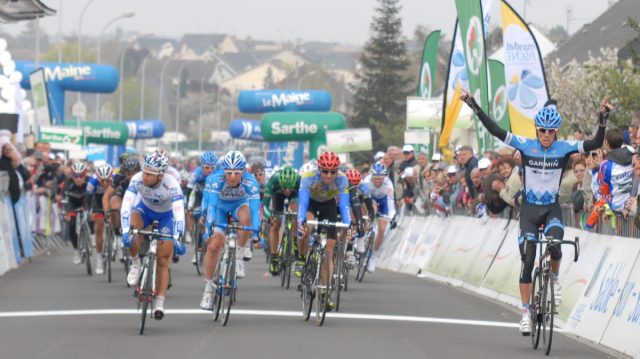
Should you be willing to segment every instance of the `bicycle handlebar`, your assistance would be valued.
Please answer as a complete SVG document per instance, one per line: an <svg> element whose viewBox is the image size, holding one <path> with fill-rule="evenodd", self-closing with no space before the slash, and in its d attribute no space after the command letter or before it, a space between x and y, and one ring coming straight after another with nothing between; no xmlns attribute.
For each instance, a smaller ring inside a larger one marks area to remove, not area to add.
<svg viewBox="0 0 640 359"><path fill-rule="evenodd" d="M545 244L554 246L557 245L564 245L562 244L572 245L574 248L574 262L577 262L579 257L579 238L580 237L576 236L574 241L563 240L553 239L554 238L550 239L545 238L544 240L533 240L529 241L529 242L537 244Z"/></svg>
<svg viewBox="0 0 640 359"><path fill-rule="evenodd" d="M214 224L214 227L219 227L217 228L225 229L249 231L256 233L259 233L260 231L259 229L255 229L252 227L233 224L226 224L222 223L224 224Z"/></svg>
<svg viewBox="0 0 640 359"><path fill-rule="evenodd" d="M170 239L177 241L181 238L178 234L172 235L165 234L157 232L138 229L131 229L131 234L139 234L144 235L161 238Z"/></svg>
<svg viewBox="0 0 640 359"><path fill-rule="evenodd" d="M322 227L329 227L344 228L348 228L351 226L350 225L342 223L343 222L330 222L327 220L318 221L316 220L307 220L306 222L307 224L316 225Z"/></svg>

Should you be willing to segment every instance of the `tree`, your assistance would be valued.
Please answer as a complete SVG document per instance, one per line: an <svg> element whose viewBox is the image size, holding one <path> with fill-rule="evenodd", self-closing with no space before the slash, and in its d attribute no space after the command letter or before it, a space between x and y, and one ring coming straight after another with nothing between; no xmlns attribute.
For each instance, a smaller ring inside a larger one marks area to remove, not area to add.
<svg viewBox="0 0 640 359"><path fill-rule="evenodd" d="M61 49L62 62L70 62L74 63L78 61L77 53L78 49L77 42L60 42L50 48L49 51L41 55L40 58L41 61L52 62L58 62L58 49ZM95 63L97 57L96 52L94 49L83 46L82 51L82 57L83 63Z"/></svg>
<svg viewBox="0 0 640 359"><path fill-rule="evenodd" d="M275 81L273 76L273 72L271 67L269 67L266 74L264 79L263 80L263 88L266 89L270 89L274 87Z"/></svg>
<svg viewBox="0 0 640 359"><path fill-rule="evenodd" d="M349 120L350 127L371 127L373 144L375 148L385 148L390 145L402 144L403 130L405 126L406 98L411 92L409 79L406 73L409 64L405 42L401 39L401 32L402 22L399 16L400 7L397 0L378 0L380 6L375 9L375 13L371 26L372 36L367 42L360 56L361 69L356 75L356 83L354 99L354 114Z"/></svg>
<svg viewBox="0 0 640 359"><path fill-rule="evenodd" d="M141 86L138 78L126 78L118 87L116 91L104 99L104 106L110 109L115 115L116 120L119 115L119 107L120 91L123 91L123 118L120 120L139 119L140 113ZM157 110L158 106L157 93L146 85L145 90L144 105L145 103L145 117L150 118L154 118L151 116L157 116Z"/></svg>
<svg viewBox="0 0 640 359"><path fill-rule="evenodd" d="M564 27L560 25L556 25L550 29L549 30L546 35L553 43L558 44L562 42L570 36Z"/></svg>
<svg viewBox="0 0 640 359"><path fill-rule="evenodd" d="M640 73L634 71L634 66L632 60L619 60L618 51L613 49L602 49L599 57L591 57L584 63L573 62L561 67L557 61L548 65L548 81L551 97L558 100L560 111L566 120L567 127L561 129L565 133L569 125L583 129L589 129L594 126L599 103L606 95L616 107L611 114L610 121L616 125L628 124L634 113L640 109Z"/></svg>

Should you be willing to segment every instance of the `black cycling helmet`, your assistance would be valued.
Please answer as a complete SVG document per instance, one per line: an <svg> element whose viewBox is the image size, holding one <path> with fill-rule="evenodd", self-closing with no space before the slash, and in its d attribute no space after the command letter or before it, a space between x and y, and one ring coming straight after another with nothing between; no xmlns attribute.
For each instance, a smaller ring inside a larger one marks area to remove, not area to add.
<svg viewBox="0 0 640 359"><path fill-rule="evenodd" d="M123 171L130 173L136 173L140 171L141 170L141 166L139 161L137 157L135 156L129 156L123 161L125 162L121 162L121 167Z"/></svg>

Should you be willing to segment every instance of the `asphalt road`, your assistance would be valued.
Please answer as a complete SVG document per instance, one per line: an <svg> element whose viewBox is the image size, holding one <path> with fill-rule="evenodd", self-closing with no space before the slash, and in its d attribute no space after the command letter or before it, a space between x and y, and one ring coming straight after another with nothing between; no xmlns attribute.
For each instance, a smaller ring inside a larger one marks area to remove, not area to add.
<svg viewBox="0 0 640 359"><path fill-rule="evenodd" d="M210 312L201 311L198 307L204 280L197 276L188 254L172 268L174 286L167 295L165 318L160 321L148 320L144 336L138 335L139 316L135 314L135 300L126 286L124 272L117 262L114 283L107 283L106 276L87 277L82 266L71 265L71 250L57 254L41 256L0 278L0 358L177 358L324 358L538 358L545 355L541 350L531 350L529 338L520 336L516 324L520 316L514 309L435 281L379 270L357 283L352 278L348 292L344 295L339 313L330 313L322 328L301 319L301 306L298 291L281 289L278 278L267 277L264 257L260 252L247 266L247 277L240 281L237 304L233 306L229 323L226 327L214 321ZM621 355L561 334L555 334L550 357L565 358L613 358Z"/></svg>

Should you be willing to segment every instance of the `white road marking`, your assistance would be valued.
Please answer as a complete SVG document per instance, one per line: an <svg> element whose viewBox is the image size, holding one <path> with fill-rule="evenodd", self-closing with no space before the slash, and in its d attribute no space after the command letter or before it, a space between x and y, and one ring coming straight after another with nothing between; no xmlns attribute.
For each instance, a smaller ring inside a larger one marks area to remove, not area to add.
<svg viewBox="0 0 640 359"><path fill-rule="evenodd" d="M493 327L514 328L519 327L518 323L490 321L443 318L411 316L345 313L327 313L327 317L331 318L369 320L426 323L451 324L460 325ZM0 312L0 318L39 317L74 316L101 315L124 315L139 314L139 311L132 309L98 309L96 310L64 310L42 311L30 311ZM231 315L259 316L301 317L301 313L297 311L279 311L253 310L233 309ZM167 309L166 314L208 315L208 312L198 309ZM561 329L555 328L556 331L562 331Z"/></svg>

